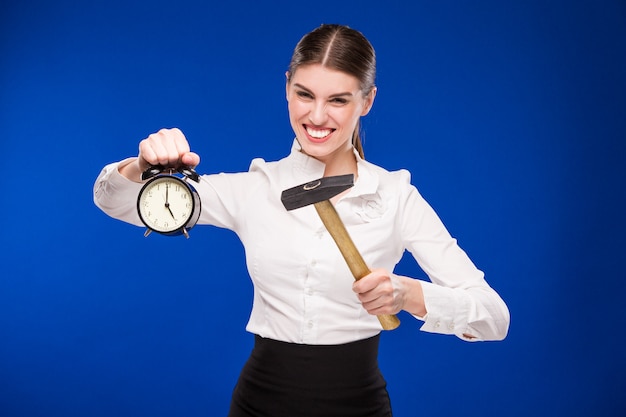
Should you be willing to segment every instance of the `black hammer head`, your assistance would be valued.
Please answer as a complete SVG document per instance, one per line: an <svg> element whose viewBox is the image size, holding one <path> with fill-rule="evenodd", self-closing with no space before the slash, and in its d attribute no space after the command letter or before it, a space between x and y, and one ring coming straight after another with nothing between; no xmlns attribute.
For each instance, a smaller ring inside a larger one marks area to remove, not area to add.
<svg viewBox="0 0 626 417"><path fill-rule="evenodd" d="M322 201L327 200L348 189L354 185L354 178L353 174L347 174L338 176L324 177L283 191L281 195L281 201L287 210L292 210L316 203Z"/></svg>

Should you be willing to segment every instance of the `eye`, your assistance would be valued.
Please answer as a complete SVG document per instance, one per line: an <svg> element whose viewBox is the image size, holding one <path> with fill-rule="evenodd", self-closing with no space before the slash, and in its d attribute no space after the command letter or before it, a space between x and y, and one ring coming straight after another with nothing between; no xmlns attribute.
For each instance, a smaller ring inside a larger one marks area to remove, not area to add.
<svg viewBox="0 0 626 417"><path fill-rule="evenodd" d="M296 95L301 98L306 99L311 99L313 98L311 94L305 91L299 90L297 92L296 90Z"/></svg>
<svg viewBox="0 0 626 417"><path fill-rule="evenodd" d="M331 103L339 105L344 105L348 103L348 100L344 98L339 97L331 99Z"/></svg>

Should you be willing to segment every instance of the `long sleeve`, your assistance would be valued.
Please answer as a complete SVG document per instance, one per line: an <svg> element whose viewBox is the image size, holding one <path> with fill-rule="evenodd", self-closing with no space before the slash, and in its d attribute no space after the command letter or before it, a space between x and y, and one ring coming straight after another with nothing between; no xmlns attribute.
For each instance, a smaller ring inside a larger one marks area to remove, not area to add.
<svg viewBox="0 0 626 417"><path fill-rule="evenodd" d="M339 344L370 337L381 331L380 322L365 310L352 290L353 276L312 206L288 212L280 201L281 192L289 187L310 181L323 175L324 165L294 148L289 156L277 162L253 161L248 172L204 175L200 183L194 184L202 199L202 210L198 223L230 229L238 235L244 245L248 270L254 286L253 308L246 328L252 333L288 342L315 344ZM353 189L336 204L337 210L368 265L392 271L406 249L411 252L430 280L421 281L428 314L423 319L422 331L457 335L465 340L498 340L504 338L508 330L509 313L505 304L447 231L435 213L412 185L407 171L390 172L358 158L358 178ZM105 166L96 181L93 189L94 203L109 216L138 226L142 225L137 212L137 197L142 185L131 181L121 175L117 169L129 159ZM463 334L470 334L476 338L466 339Z"/></svg>
<svg viewBox="0 0 626 417"><path fill-rule="evenodd" d="M497 292L493 290L485 280L483 272L478 269L449 233L435 212L414 187L407 185L398 217L405 247L409 250L432 282L423 281L422 285L427 313L421 331L456 335L464 340L473 341L505 339L508 330L510 319L508 308ZM409 177L407 172L403 180L408 183ZM473 335L471 339L463 335Z"/></svg>
<svg viewBox="0 0 626 417"><path fill-rule="evenodd" d="M118 167L131 159L128 159L123 161L112 163L105 166L100 173L95 182L93 190L93 194L94 202L103 212L112 217L137 226L142 226L137 210L137 197L143 184L131 181L121 175L118 171Z"/></svg>

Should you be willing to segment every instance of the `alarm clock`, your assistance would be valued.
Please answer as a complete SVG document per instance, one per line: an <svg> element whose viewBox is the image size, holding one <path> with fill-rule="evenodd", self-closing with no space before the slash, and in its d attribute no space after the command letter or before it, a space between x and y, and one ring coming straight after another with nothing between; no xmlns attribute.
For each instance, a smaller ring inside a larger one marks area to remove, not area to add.
<svg viewBox="0 0 626 417"><path fill-rule="evenodd" d="M183 235L189 239L189 230L194 227L199 218L201 210L201 200L195 188L190 184L190 180L199 183L199 176L193 169L188 167L172 168L160 166L152 166L142 173L142 180L148 180L140 190L137 200L137 208L140 219L147 229L144 235L148 236L153 231L166 236L172 236Z"/></svg>

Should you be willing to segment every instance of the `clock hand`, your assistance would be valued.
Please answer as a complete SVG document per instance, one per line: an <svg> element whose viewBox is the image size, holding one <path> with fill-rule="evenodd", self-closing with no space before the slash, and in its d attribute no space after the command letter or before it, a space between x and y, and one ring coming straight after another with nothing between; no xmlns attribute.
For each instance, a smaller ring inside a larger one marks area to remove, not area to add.
<svg viewBox="0 0 626 417"><path fill-rule="evenodd" d="M165 206L171 215L174 220L176 220L176 219L170 207L170 206L168 202Z"/></svg>
<svg viewBox="0 0 626 417"><path fill-rule="evenodd" d="M174 213L172 213L172 209L171 209L169 204L165 206L172 216L172 219L176 220L176 217L174 217Z"/></svg>
<svg viewBox="0 0 626 417"><path fill-rule="evenodd" d="M165 202L165 206L171 215L174 220L176 220L176 219L170 207L170 205L168 201L169 189L169 184L166 184L166 191Z"/></svg>

